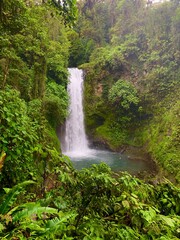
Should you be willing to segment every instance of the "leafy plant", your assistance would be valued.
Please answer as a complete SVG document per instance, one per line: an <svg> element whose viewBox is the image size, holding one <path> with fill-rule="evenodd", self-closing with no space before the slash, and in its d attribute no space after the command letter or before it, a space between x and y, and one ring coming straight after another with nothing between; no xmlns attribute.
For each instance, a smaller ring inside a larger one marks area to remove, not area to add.
<svg viewBox="0 0 180 240"><path fill-rule="evenodd" d="M117 107L120 106L125 109L129 109L132 104L137 105L139 101L138 97L137 96L137 92L135 88L134 88L132 84L131 84L126 81L122 80L118 80L112 87L109 92L109 100L111 103L116 105Z"/></svg>
<svg viewBox="0 0 180 240"><path fill-rule="evenodd" d="M17 196L21 193L25 186L35 183L32 181L26 181L21 183L20 183L12 188L13 189L6 189L7 193L3 196L3 200L1 204L0 205L0 214L4 214L3 215L8 213L8 212L12 207L17 198Z"/></svg>
<svg viewBox="0 0 180 240"><path fill-rule="evenodd" d="M27 108L26 104L23 100L19 98L19 94L17 91L10 89L6 89L6 91L0 91L0 103L1 107L0 114L0 119L1 123L0 128L1 133L0 140L0 148L6 152L6 161L4 162L4 166L2 172L5 181L9 179L12 183L19 180L25 180L26 177L29 176L30 172L35 170L33 170L33 147L37 142L38 138L35 129L31 120L27 114ZM21 176L19 172L24 172Z"/></svg>
<svg viewBox="0 0 180 240"><path fill-rule="evenodd" d="M55 129L61 124L62 124L67 116L68 113L67 109L69 101L67 93L64 87L55 83L56 82L51 82L47 84L46 96L44 99L44 105L46 117L49 121L50 123L53 127Z"/></svg>

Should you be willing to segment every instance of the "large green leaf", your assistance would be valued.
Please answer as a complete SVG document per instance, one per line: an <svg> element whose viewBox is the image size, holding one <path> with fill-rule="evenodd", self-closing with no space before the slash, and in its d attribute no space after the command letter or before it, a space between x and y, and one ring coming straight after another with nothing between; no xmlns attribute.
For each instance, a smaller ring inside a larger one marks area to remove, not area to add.
<svg viewBox="0 0 180 240"><path fill-rule="evenodd" d="M34 183L33 181L29 180L30 181L26 181L19 184L15 186L4 196L4 200L0 205L0 214L6 214L10 209L13 205L14 202L16 201L17 197L19 194L24 188L26 186Z"/></svg>
<svg viewBox="0 0 180 240"><path fill-rule="evenodd" d="M42 218L43 215L44 219L46 218L47 214L57 214L58 212L58 210L54 208L46 207L42 207L37 203L33 202L31 203L27 203L22 205L17 208L14 209L15 211L14 215L13 213L13 209L12 212L13 218L13 222L19 221L25 218L32 218L36 219L38 217Z"/></svg>

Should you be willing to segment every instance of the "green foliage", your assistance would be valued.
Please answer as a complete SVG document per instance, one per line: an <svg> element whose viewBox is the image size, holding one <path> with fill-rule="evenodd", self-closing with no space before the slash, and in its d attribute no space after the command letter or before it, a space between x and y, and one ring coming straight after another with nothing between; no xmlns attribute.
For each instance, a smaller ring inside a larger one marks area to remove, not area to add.
<svg viewBox="0 0 180 240"><path fill-rule="evenodd" d="M1 164L1 177L3 181L1 187L14 184L29 179L35 179L39 182L40 191L44 194L47 180L53 171L53 167L57 166L58 162L63 165L59 155L60 151L60 145L56 133L56 127L62 124L67 114L68 99L66 89L68 73L67 69L68 61L69 42L67 38L67 30L64 25L63 19L70 24L71 20L74 21L76 12L75 1L63 1L64 6L58 5L59 11L62 16L58 16L56 9L43 1L40 5L32 1L0 1L0 30L1 34L0 43L0 121L0 149L6 153L6 157ZM68 12L72 15L68 17ZM18 92L12 89L18 90Z"/></svg>
<svg viewBox="0 0 180 240"><path fill-rule="evenodd" d="M56 129L60 124L62 124L67 116L68 112L67 109L69 100L68 97L67 93L64 87L55 83L56 82L49 82L47 86L46 93L46 95L44 99L44 105L46 117L51 125Z"/></svg>
<svg viewBox="0 0 180 240"><path fill-rule="evenodd" d="M19 98L19 95L17 91L10 89L6 89L6 91L0 91L0 106L1 104L0 113L0 123L1 121L0 130L1 134L0 139L0 148L6 152L7 156L5 160L3 170L3 174L6 180L3 181L10 181L12 185L16 180L25 180L30 174L33 168L34 170L33 163L33 150L34 144L38 141L38 137L36 133L36 129L32 122L27 113L27 108L26 104L23 100ZM23 172L23 175L20 175L19 172Z"/></svg>
<svg viewBox="0 0 180 240"><path fill-rule="evenodd" d="M146 139L143 140L145 141L149 141L149 150L152 154L160 163L163 167L165 169L171 173L175 177L178 182L180 181L179 170L179 154L180 156L179 147L179 122L178 118L179 110L179 100L174 100L170 106L161 106L161 115L158 116L151 121L147 129L141 130L145 132L146 132Z"/></svg>
<svg viewBox="0 0 180 240"><path fill-rule="evenodd" d="M59 183L56 189L51 190L44 198L36 202L29 202L18 205L13 208L12 203L8 197L10 193L16 189L15 193L19 193L18 189L26 184L17 185L4 196L5 202L11 202L11 210L6 214L1 214L0 237L4 239L20 238L25 239L28 235L28 239L122 239L126 238L131 239L178 239L180 219L178 215L180 210L178 206L180 198L180 190L171 183L165 180L164 182L155 186L144 182L126 173L117 174L113 178L110 168L104 164L94 165L89 169L84 169L78 172L66 170L59 172Z"/></svg>
<svg viewBox="0 0 180 240"><path fill-rule="evenodd" d="M4 0L5 1L1 1L0 13L1 25L1 30L2 28L4 29L8 32L15 33L13 32L19 31L21 30L23 26L23 22L25 15L26 5L25 7L25 2L21 0L10 1Z"/></svg>
<svg viewBox="0 0 180 240"><path fill-rule="evenodd" d="M3 1L1 4L2 18L4 18L0 25L1 29L1 39L0 44L1 48L0 67L0 86L3 90L7 84L12 86L20 91L22 96L25 100L29 100L33 98L42 98L45 94L46 83L45 83L47 71L47 77L62 85L66 86L67 82L67 74L68 56L69 42L67 38L65 27L63 24L63 17L57 18L56 11L51 7L46 4L35 5L33 2L28 4L26 4L22 1L17 0L13 5L11 1ZM75 1L63 1L63 7L59 6L61 14L62 14L68 18L67 12L71 12L72 15L75 10ZM17 17L21 23L19 26L15 18ZM16 22L16 24L11 24Z"/></svg>
<svg viewBox="0 0 180 240"><path fill-rule="evenodd" d="M1 121L0 129L1 133L0 140L0 148L6 153L6 157L3 163L2 170L3 186L12 185L18 182L29 179L36 179L44 190L45 184L51 172L53 172L53 167L63 164L59 155L60 150L59 147L59 141L57 144L57 138L54 130L51 129L43 115L43 108L40 100L33 100L27 105L24 100L20 99L17 91L10 89L6 89L6 91L0 91L0 123ZM54 82L51 87L52 94L58 94L58 90L63 90L61 87L53 89L56 85ZM60 114L58 120L62 120L62 110L55 115ZM60 94L67 96L64 89Z"/></svg>
<svg viewBox="0 0 180 240"><path fill-rule="evenodd" d="M89 1L84 1L78 2L79 14L80 12L79 17L77 23L77 31L83 40L83 37L85 41L90 40L92 40L95 45L99 47L100 46L109 41L108 30L109 32L109 26L111 25L110 18L109 20L111 14L108 10L110 4L112 4L111 2L105 1L91 1L87 0Z"/></svg>
<svg viewBox="0 0 180 240"><path fill-rule="evenodd" d="M83 237L94 239L124 239L123 237L128 236L132 239L140 237L143 239L148 239L152 237L160 238L161 236L172 237L178 237L178 228L179 218L176 216L168 215L173 213L167 213L168 217L163 215L163 206L159 202L159 193L165 194L166 191L163 184L159 185L157 189L151 185L143 183L143 182L127 174L123 174L112 179L110 169L106 165L102 164L98 166L94 165L90 170L85 169L79 172L78 177L75 178L69 190L69 196L66 191L66 197L77 210L79 215L75 218L76 233L79 239L84 239ZM178 204L176 197L178 195L179 189L168 183L166 184L172 187L175 194L171 196L167 202L168 205L172 200L177 204ZM175 215L179 213L175 210ZM73 195L75 199L71 199Z"/></svg>
<svg viewBox="0 0 180 240"><path fill-rule="evenodd" d="M111 1L107 0L102 3L106 6L106 15L107 29L101 28L104 32L99 35L101 39L94 49L89 58L89 62L82 65L86 74L85 89L85 117L87 132L92 138L106 144L112 149L118 149L125 145L133 145L144 146L146 149L160 165L179 179L179 163L178 136L179 128L177 123L178 115L173 105L178 106L179 96L179 66L180 61L179 50L179 4L175 1L171 1L161 4L144 7L145 1ZM98 32L92 16L96 12L97 7L95 2L87 2L83 1L79 4L82 23L78 25L78 30L81 34L81 38L94 38ZM104 16L100 10L98 18L104 24ZM103 33L107 37L108 41L103 41ZM117 81L120 79L125 81Z"/></svg>
<svg viewBox="0 0 180 240"><path fill-rule="evenodd" d="M46 48L47 32L44 25L40 26L40 20L42 24L42 14L44 10L43 8L39 8L39 14L34 7L30 9L26 7L23 1L16 1L13 5L10 0L8 5L5 0L2 4L5 8L4 13L7 17L7 23L12 21L11 15L13 16L18 15L21 21L21 25L15 25L13 20L12 26L7 24L2 25L2 35L4 38L1 59L2 77L2 83L1 88L3 88L8 84L21 91L23 97L27 100L32 96L31 88L33 87L33 96L37 97L37 93L43 96L44 86L44 74L46 67L44 56L44 52ZM21 3L23 6L23 16L21 13ZM42 63L41 69L37 67L39 67L39 63ZM7 9L6 3L9 7ZM9 10L11 14L8 14ZM34 66L34 69L31 67Z"/></svg>
<svg viewBox="0 0 180 240"><path fill-rule="evenodd" d="M108 166L103 164L76 172L72 167L68 158L60 155L59 145L55 133L55 128L62 123L67 115L68 98L66 93L68 57L70 49L70 65L76 65L90 61L82 66L86 73L85 92L85 108L88 132L97 138L106 143L113 149L117 149L124 144L146 144L147 148L159 163L179 180L179 103L177 99L179 76L179 5L169 2L158 7L144 8L144 1L113 1L109 0L101 1L78 1L80 13L76 33L72 29L67 32L62 23L64 18L66 22L73 22L76 16L75 1L48 1L59 10L60 18L52 7L44 2L38 6L31 1L24 1L18 0L12 1L2 0L0 4L0 88L0 150L2 154L0 158L0 167L1 195L4 190L8 193L1 197L0 212L0 239L9 239L113 239L179 239L180 211L179 207L180 197L179 188L167 181L153 185L144 182L125 173L116 174L111 172ZM29 181L19 184L11 189L3 188L28 179L37 180L37 188L32 189L35 193L23 195L21 190ZM20 204L14 203L19 193ZM23 199L30 201L23 204ZM142 107L137 109L139 102ZM40 199L35 199L37 193ZM111 106L117 104L117 108Z"/></svg>
<svg viewBox="0 0 180 240"><path fill-rule="evenodd" d="M71 25L70 26L74 24L74 23L77 18L77 13L76 0L64 0L61 2L54 0L52 0L48 2L50 3L50 4L55 6L55 7L58 11L58 12L62 17L63 15L63 17L65 24Z"/></svg>
<svg viewBox="0 0 180 240"><path fill-rule="evenodd" d="M8 193L3 196L4 200L0 207L0 218L2 222L0 226L0 236L4 239L11 239L15 237L22 238L26 237L28 235L33 239L34 237L38 237L41 239L54 239L55 236L61 236L65 235L64 231L66 228L66 223L70 218L72 222L72 220L75 215L72 213L68 213L58 212L57 209L45 206L41 206L40 203L31 202L19 205L13 208L12 209L13 204L17 197L26 185L34 183L31 181L27 181L13 187Z"/></svg>
<svg viewBox="0 0 180 240"><path fill-rule="evenodd" d="M178 27L180 23L180 7L178 7L175 12L175 14L172 20L173 22L173 34L174 32L173 39L173 43L176 47L176 52L178 55L177 51L179 50L180 41L179 43L180 39L179 38L180 34L179 27Z"/></svg>
<svg viewBox="0 0 180 240"><path fill-rule="evenodd" d="M67 79L68 73L67 69L68 63L69 51L68 53L69 47L69 43L67 37L67 35L65 31L59 22L57 22L55 27L51 22L52 27L51 32L52 30L52 38L58 38L58 42L54 40L49 42L50 46L49 44L47 55L47 76L49 80L52 80L59 84L64 86L65 88L67 84ZM60 28L61 29L56 29L56 28Z"/></svg>
<svg viewBox="0 0 180 240"><path fill-rule="evenodd" d="M118 80L112 87L109 92L109 101L113 104L114 104L118 107L120 106L125 109L129 109L131 105L137 105L139 101L138 97L137 96L137 92L136 90L131 83L129 83L123 80Z"/></svg>
<svg viewBox="0 0 180 240"><path fill-rule="evenodd" d="M0 205L0 214L7 214L10 209L11 207L12 209L13 204L16 200L18 195L21 193L25 186L31 184L35 182L32 181L27 181L23 182L13 187L12 189L8 189L8 191L3 197L2 203ZM7 189L6 190L7 192Z"/></svg>
<svg viewBox="0 0 180 240"><path fill-rule="evenodd" d="M106 143L111 149L116 151L119 150L119 146L127 144L129 144L129 141L128 134L129 136L128 129L125 128L126 125L128 128L128 125L131 119L126 117L116 118L111 114L110 116L109 114L104 123L104 124L96 128L95 137L99 140Z"/></svg>
<svg viewBox="0 0 180 240"><path fill-rule="evenodd" d="M72 67L76 67L84 63L89 61L89 57L94 48L94 41L91 39L87 39L85 38L81 39L78 33L74 31L70 31L68 34L69 41L71 42L70 51L69 62L69 66Z"/></svg>

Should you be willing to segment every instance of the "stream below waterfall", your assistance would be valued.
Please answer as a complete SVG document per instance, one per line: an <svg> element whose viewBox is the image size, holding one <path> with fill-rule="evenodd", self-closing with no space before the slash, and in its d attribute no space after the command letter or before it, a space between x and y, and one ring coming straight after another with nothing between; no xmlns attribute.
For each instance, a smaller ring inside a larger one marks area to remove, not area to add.
<svg viewBox="0 0 180 240"><path fill-rule="evenodd" d="M71 68L73 69L69 69L69 83L67 88L70 98L69 115L63 128L63 133L61 137L62 152L70 158L75 168L79 170L83 168L87 168L94 164L98 164L103 162L109 165L113 171L126 171L135 174L144 171L150 172L152 168L152 162L145 161L143 158L130 156L127 154L123 154L115 152L111 152L106 150L90 149L87 138L85 132L84 120L83 105L83 71L76 68Z"/></svg>

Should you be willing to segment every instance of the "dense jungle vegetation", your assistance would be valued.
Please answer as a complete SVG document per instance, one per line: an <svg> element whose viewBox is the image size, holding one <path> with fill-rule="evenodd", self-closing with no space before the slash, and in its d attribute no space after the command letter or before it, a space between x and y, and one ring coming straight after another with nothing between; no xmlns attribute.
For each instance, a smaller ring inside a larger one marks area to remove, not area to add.
<svg viewBox="0 0 180 240"><path fill-rule="evenodd" d="M9 0L0 0L0 7L0 199L0 239L79 239L89 240L112 239L148 239L173 240L180 238L180 191L179 187L180 177L179 119L180 29L180 9L179 0L174 0L158 5L148 5L142 0L81 0L77 2L70 0L57 1ZM91 139L105 144L114 151L129 146L143 147L145 151L149 152L162 169L173 176L174 184L164 178L156 178L144 181L125 173L112 173L109 167L104 164L93 166L89 169L78 171L73 168L68 158L61 153L59 140L56 133L57 127L63 124L68 114L69 98L66 89L68 81L68 67L83 67L85 75L85 108L87 132Z"/></svg>
<svg viewBox="0 0 180 240"><path fill-rule="evenodd" d="M80 6L80 15L77 27L77 32L80 37L76 40L71 48L74 56L70 58L72 64L80 63L86 74L85 89L85 108L87 132L94 141L99 141L104 143L113 150L117 150L126 149L128 145L139 147L144 146L145 151L148 151L157 163L173 175L178 182L180 178L179 163L180 165L180 124L179 126L180 115L180 12L179 1L169 1L163 4L151 5L145 5L146 1L125 1L108 0L104 1L82 1L78 2ZM87 62L82 65L82 59ZM79 49L77 47L80 40Z"/></svg>

